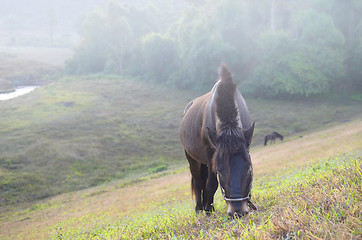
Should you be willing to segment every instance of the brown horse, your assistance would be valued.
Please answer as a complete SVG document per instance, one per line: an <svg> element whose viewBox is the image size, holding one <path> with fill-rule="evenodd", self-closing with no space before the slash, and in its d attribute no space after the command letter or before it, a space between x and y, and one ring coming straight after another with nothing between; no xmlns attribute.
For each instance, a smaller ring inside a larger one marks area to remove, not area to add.
<svg viewBox="0 0 362 240"><path fill-rule="evenodd" d="M248 109L244 99L236 87L231 73L225 65L221 65L219 81L214 86L212 90L206 94L193 100L186 106L179 130L181 142L184 148L190 167L192 178L191 182L193 193L196 197L196 212L204 210L208 215L214 210L213 205L214 195L218 187L218 180L219 180L221 191L227 204L227 212L231 217L244 215L249 212L250 208L256 209L254 205L250 202L253 174L252 164L249 153L249 149L255 125L250 123Z"/></svg>

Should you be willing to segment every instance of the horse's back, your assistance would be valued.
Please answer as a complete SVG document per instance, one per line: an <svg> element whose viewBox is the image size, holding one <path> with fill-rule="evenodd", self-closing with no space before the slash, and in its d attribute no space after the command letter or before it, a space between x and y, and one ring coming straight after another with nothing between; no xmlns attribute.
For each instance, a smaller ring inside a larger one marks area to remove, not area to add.
<svg viewBox="0 0 362 240"><path fill-rule="evenodd" d="M179 131L181 142L184 147L185 151L194 159L206 164L207 162L207 157L206 146L204 143L204 117L206 113L206 109L210 96L210 92L202 96L193 100L191 105L190 102L185 110L183 118L181 119Z"/></svg>

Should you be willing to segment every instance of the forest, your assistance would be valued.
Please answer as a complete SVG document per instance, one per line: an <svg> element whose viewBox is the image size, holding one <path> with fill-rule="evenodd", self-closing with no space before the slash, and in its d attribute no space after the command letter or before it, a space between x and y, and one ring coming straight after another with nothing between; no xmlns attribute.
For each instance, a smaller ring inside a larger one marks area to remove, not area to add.
<svg viewBox="0 0 362 240"><path fill-rule="evenodd" d="M178 88L187 89L209 89L217 79L216 70L220 63L226 63L232 70L243 93L258 96L297 96L306 97L315 95L336 93L357 93L362 87L362 2L357 0L342 1L338 0L310 0L302 1L280 0L243 0L166 1L161 0L138 4L128 4L112 1L104 8L98 7L87 13L79 27L81 40L75 50L74 56L66 63L66 71L71 74L104 73L131 76L141 80L162 83Z"/></svg>

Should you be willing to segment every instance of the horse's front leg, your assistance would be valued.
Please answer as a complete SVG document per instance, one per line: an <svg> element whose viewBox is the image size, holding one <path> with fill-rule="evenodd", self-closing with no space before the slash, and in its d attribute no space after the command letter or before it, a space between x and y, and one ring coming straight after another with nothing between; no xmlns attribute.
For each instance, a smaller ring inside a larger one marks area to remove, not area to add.
<svg viewBox="0 0 362 240"><path fill-rule="evenodd" d="M211 170L211 167L209 167L208 172L208 179L207 177L206 187L204 195L204 209L207 215L214 211L214 205L213 207L214 197L215 193L218 187L217 175Z"/></svg>

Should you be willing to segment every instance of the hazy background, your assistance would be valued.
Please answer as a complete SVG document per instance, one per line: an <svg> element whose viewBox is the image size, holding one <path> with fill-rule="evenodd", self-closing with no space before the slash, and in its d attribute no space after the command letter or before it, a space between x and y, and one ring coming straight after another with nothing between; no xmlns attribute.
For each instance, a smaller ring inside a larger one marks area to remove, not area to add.
<svg viewBox="0 0 362 240"><path fill-rule="evenodd" d="M100 6L105 5L107 1L91 0L87 1L55 0L38 0L32 1L20 0L15 1L1 0L0 16L1 44L16 46L72 46L78 41L77 27L86 13L92 9L96 5Z"/></svg>
<svg viewBox="0 0 362 240"><path fill-rule="evenodd" d="M209 89L216 79L215 70L220 63L224 62L229 65L244 92L264 96L306 96L336 92L360 92L362 75L362 1L318 0L295 1L287 0L268 0L244 1L228 0L170 1L166 0L144 1L107 0L77 1L38 0L30 1L2 1L0 12L0 43L9 46L35 46L68 47L74 50L74 55L66 64L66 72L70 74L102 73L134 76L147 81L163 82L175 87L189 89Z"/></svg>

